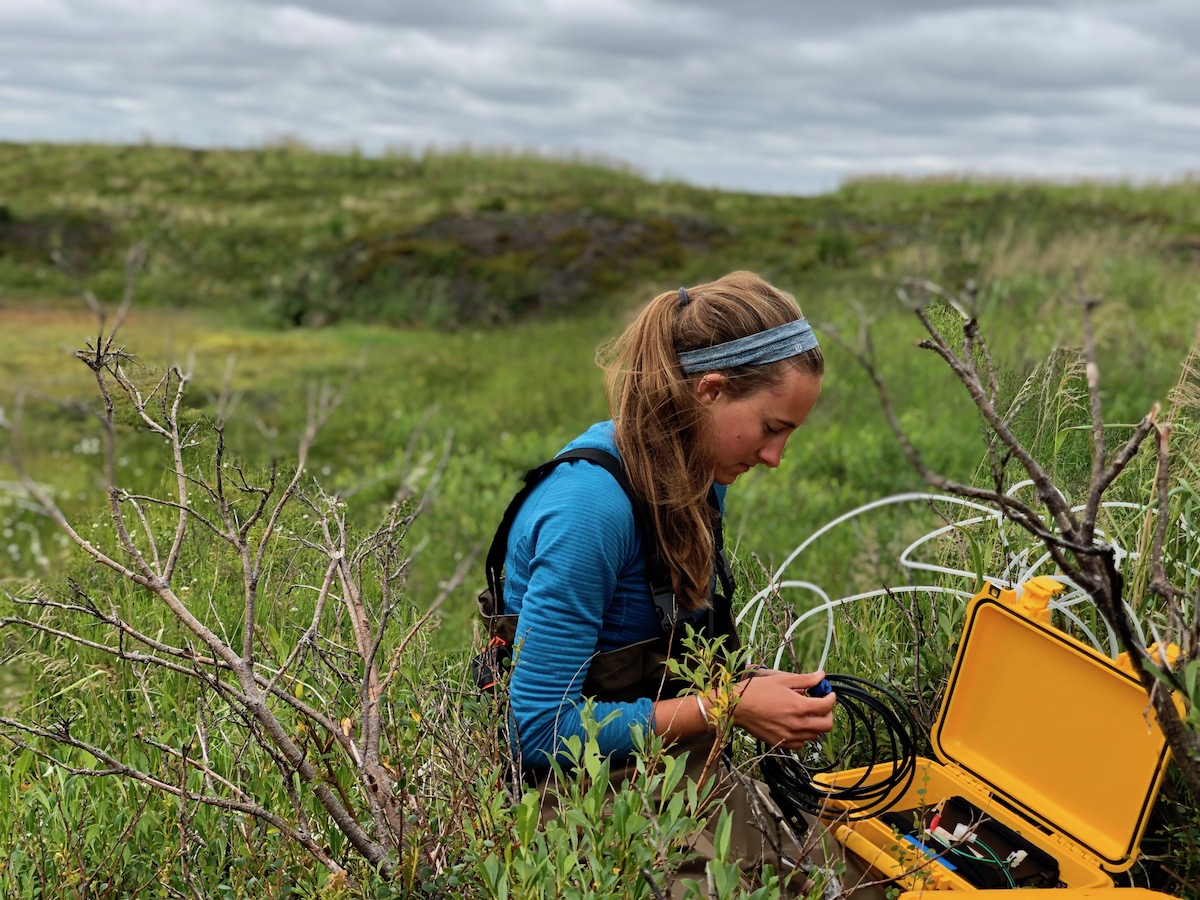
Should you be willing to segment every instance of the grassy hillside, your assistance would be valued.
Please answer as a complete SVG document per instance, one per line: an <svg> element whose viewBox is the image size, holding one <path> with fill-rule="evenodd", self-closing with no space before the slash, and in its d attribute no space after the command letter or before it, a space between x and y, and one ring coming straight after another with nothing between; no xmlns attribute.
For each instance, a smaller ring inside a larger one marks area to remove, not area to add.
<svg viewBox="0 0 1200 900"><path fill-rule="evenodd" d="M579 311L628 309L659 290L747 267L761 272L794 290L814 320L853 329L861 307L877 318L897 312L891 293L896 277L923 273L955 289L971 279L981 286L984 311L1001 346L1020 347L1027 362L1074 333L1056 307L1080 265L1087 290L1104 296L1112 339L1137 366L1164 358L1164 376L1190 343L1194 294L1189 278L1200 255L1200 185L1190 182L1143 188L1082 184L1069 186L945 180L916 182L860 181L827 196L800 198L756 197L654 182L610 168L515 155L329 156L295 148L237 151L139 147L0 144L0 295L9 304L75 295L85 288L112 299L124 290L126 251L144 240L149 254L137 281L140 307L210 310L245 325L326 325L340 321L460 329Z"/></svg>
<svg viewBox="0 0 1200 900"><path fill-rule="evenodd" d="M1075 263L1119 263L1099 248L1107 242L1169 264L1194 262L1200 240L1199 187L1194 182L1137 189L1124 186L862 181L820 198L771 198L698 190L681 184L653 183L614 169L514 155L394 157L328 156L293 147L256 151L202 151L169 148L0 144L0 284L8 295L42 297L89 286L101 294L120 291L124 253L134 241L151 240L152 255L141 281L141 302L151 305L240 309L283 323L352 320L460 325L606 301L647 278L657 286L670 276L700 277L739 265L767 271L797 287L863 284L920 267L951 281L969 278L1060 277ZM1108 289L1111 275L1091 271L1094 290ZM1128 273L1119 293L1147 288Z"/></svg>

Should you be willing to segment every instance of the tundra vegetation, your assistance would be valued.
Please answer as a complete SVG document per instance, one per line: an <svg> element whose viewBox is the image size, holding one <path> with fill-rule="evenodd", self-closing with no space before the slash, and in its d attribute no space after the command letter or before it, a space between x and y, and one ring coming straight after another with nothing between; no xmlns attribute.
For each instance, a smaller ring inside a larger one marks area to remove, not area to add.
<svg viewBox="0 0 1200 900"><path fill-rule="evenodd" d="M654 181L604 163L497 153L326 155L292 145L237 152L138 147L0 144L0 380L4 454L0 464L0 893L6 896L653 896L688 833L713 811L702 786L659 800L681 771L651 764L606 808L593 744L574 748L588 777L565 788L569 814L544 827L505 772L501 716L468 686L482 550L521 473L606 412L593 350L650 294L746 267L793 291L825 340L829 368L822 400L776 473L749 472L730 493L727 534L747 597L762 588L793 548L852 508L926 484L1001 507L1030 535L1022 544L995 526L950 529L922 549L945 570L919 583L970 592L978 577L1016 571L1046 553L1045 571L1069 571L1092 598L1056 624L1124 651L1147 635L1177 644L1181 658L1169 669L1143 659L1139 671L1176 754L1128 883L1193 898L1200 880L1197 464L1200 189L1196 184L1126 185L860 179L822 197L752 197ZM909 544L962 517L947 501L879 507L823 534L787 571L837 597L893 590L837 609L826 667L891 684L930 727L960 633L962 601L935 591L901 592L917 576L897 560ZM753 649L766 653L813 598L776 592ZM750 888L737 885L735 860L719 859L698 894L777 896L772 873ZM788 640L787 664L803 667L824 652L823 619Z"/></svg>

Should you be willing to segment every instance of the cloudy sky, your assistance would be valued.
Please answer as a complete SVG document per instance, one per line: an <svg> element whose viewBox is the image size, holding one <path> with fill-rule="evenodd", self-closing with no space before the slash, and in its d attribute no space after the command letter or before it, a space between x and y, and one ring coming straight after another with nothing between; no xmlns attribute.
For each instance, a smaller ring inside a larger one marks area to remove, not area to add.
<svg viewBox="0 0 1200 900"><path fill-rule="evenodd" d="M865 173L957 173L1165 180L1200 171L1200 4L1193 0L994 0L859 0L292 0L0 0L0 140L158 141L198 146L253 146L289 135L331 149L355 146L368 153L466 144L621 160L645 175L755 192L808 193L832 189L846 178Z"/></svg>

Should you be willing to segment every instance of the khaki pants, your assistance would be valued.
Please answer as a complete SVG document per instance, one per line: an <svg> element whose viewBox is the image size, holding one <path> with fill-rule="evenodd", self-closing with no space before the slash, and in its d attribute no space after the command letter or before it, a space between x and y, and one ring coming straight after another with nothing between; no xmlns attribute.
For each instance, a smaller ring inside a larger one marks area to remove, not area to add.
<svg viewBox="0 0 1200 900"><path fill-rule="evenodd" d="M845 850L822 824L813 817L805 816L809 826L807 834L798 839L769 795L766 785L727 766L718 759L711 771L718 776L716 803L731 816L731 852L748 878L743 880L748 885L754 882L765 864L770 864L786 886L783 897L803 897L818 884L824 900L885 900L886 883L868 870L858 858ZM669 884L659 886L669 898L684 898L685 892L684 878L698 881L702 896L707 896L706 863L715 857L714 839L717 816L715 809L707 827L693 839L692 856L674 874ZM688 750L687 775L698 782L714 742L708 735L674 747L676 753ZM541 814L543 822L558 815L558 797L544 777L536 783L542 794ZM609 781L618 785L633 774L633 766L613 766Z"/></svg>

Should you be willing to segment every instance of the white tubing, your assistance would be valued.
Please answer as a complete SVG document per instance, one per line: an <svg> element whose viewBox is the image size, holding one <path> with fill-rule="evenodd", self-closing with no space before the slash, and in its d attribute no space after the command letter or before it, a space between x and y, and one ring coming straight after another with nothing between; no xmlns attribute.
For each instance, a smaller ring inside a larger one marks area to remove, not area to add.
<svg viewBox="0 0 1200 900"><path fill-rule="evenodd" d="M787 589L803 589L817 594L824 601L803 613L791 623L775 653L773 665L778 666L785 648L800 624L821 613L827 613L826 637L819 665L823 668L829 654L834 634L833 609L851 602L897 593L924 591L971 598L970 592L930 585L909 585L870 591L833 599L819 585L806 581L781 579L788 567L819 538L834 528L864 513L886 506L918 501L926 503L940 501L979 511L985 514L962 519L929 532L911 543L900 553L898 560L905 569L975 579L979 574L917 560L912 555L923 545L956 530L992 521L996 523L1001 544L1011 550L1011 557L997 581L1003 584L1015 585L1018 589L1053 558L1045 551L1030 563L1031 551L1037 547L1011 548L1004 528L1008 521L999 510L956 496L923 492L906 492L867 503L837 517L811 534L793 550L771 576L766 586L747 601L735 618L738 624L751 617L747 641L753 644L766 604L766 598ZM1071 607L1092 599L1066 576L1051 576L1073 590L1069 593L1050 602L1050 608L1058 610L1101 652L1115 657L1119 651L1119 643L1113 630L1103 618L1107 641L1103 642ZM1156 513L1155 507L1123 501L1101 503L1101 509L1126 509ZM1137 559L1139 554L1111 541L1117 568L1127 559ZM1146 644L1144 629L1129 604L1124 603L1144 651ZM1034 482L1027 480L1014 484L1007 492L1009 497ZM1185 521L1180 521L1181 530L1187 537L1194 537L1194 529ZM1099 539L1108 535L1098 528L1095 533ZM1079 512L1086 507L1074 505L1071 512ZM1188 571L1197 575L1200 571L1189 567Z"/></svg>
<svg viewBox="0 0 1200 900"><path fill-rule="evenodd" d="M863 513L886 506L916 501L930 501L939 500L981 511L996 519L1001 528L1004 520L999 512L988 507L959 497L921 492L910 492L902 494L891 495L858 507L836 518L820 528L793 550L770 578L766 587L753 596L743 607L736 618L739 625L753 609L753 617L747 639L752 642L757 631L764 599L767 595L779 589L783 585L779 580L790 564L817 539L837 526ZM947 571L935 566L935 571ZM979 521L985 521L987 517L981 517Z"/></svg>

